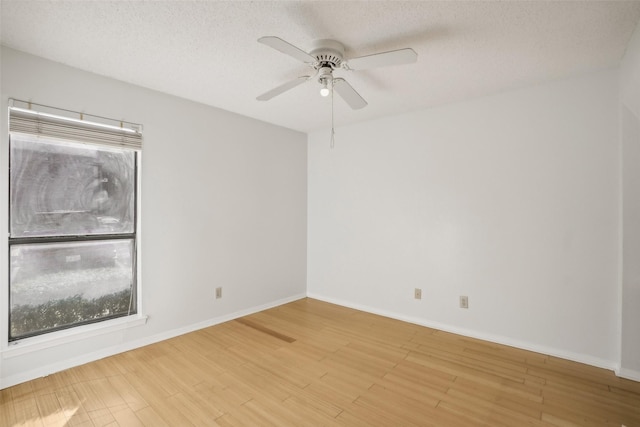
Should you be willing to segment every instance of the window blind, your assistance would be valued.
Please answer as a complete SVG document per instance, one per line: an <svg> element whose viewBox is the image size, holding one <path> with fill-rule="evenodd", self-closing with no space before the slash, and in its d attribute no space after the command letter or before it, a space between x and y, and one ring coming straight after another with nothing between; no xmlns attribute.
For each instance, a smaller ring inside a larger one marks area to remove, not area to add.
<svg viewBox="0 0 640 427"><path fill-rule="evenodd" d="M42 105L11 99L9 110L9 132L14 133L20 133L61 139L121 148L127 148L137 150L142 150L142 126L133 123L115 120L49 107Z"/></svg>

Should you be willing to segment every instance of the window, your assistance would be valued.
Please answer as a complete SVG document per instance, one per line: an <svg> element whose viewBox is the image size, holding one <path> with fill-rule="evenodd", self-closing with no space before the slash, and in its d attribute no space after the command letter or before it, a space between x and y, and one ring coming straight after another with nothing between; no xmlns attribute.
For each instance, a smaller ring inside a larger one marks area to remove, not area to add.
<svg viewBox="0 0 640 427"><path fill-rule="evenodd" d="M16 108L10 110L10 133L9 274L9 340L13 341L62 329L137 313L137 187L139 143L127 146L124 131L116 127Z"/></svg>

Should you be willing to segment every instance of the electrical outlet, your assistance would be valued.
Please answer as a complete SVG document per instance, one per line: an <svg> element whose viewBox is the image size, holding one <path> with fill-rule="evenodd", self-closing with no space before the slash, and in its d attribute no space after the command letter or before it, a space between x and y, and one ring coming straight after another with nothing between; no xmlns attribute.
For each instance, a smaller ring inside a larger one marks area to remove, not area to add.
<svg viewBox="0 0 640 427"><path fill-rule="evenodd" d="M420 288L415 288L414 291L414 298L420 300L422 295L422 292Z"/></svg>
<svg viewBox="0 0 640 427"><path fill-rule="evenodd" d="M466 296L460 296L459 300L460 306L460 308L468 309L469 305L468 304L468 297Z"/></svg>
<svg viewBox="0 0 640 427"><path fill-rule="evenodd" d="M222 287L217 287L215 291L215 298L218 299L222 298Z"/></svg>

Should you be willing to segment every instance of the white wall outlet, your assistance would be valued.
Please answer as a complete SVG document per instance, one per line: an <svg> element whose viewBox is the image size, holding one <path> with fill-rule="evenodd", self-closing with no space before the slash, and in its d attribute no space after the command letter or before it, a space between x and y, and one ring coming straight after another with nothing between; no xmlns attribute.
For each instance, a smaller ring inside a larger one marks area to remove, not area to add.
<svg viewBox="0 0 640 427"><path fill-rule="evenodd" d="M459 301L460 308L468 309L469 305L468 304L468 297L466 296L460 296Z"/></svg>
<svg viewBox="0 0 640 427"><path fill-rule="evenodd" d="M218 299L222 298L222 287L217 287L215 291L215 298Z"/></svg>
<svg viewBox="0 0 640 427"><path fill-rule="evenodd" d="M420 288L415 288L414 291L414 298L420 300L422 296L422 292Z"/></svg>

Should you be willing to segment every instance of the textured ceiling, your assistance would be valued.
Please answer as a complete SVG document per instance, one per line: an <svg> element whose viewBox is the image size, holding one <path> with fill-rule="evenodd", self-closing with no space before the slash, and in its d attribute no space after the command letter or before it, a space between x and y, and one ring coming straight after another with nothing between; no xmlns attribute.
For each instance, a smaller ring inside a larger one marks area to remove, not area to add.
<svg viewBox="0 0 640 427"><path fill-rule="evenodd" d="M308 73L309 69L294 59L255 41L262 36L274 34L308 52L314 39L333 38L345 44L347 58L411 46L418 54L418 63L365 71L336 71L336 75L344 77L370 104L362 110L352 111L340 98L335 99L336 126L453 102L617 65L640 18L640 1L501 1L442 2L428 1L255 1L57 1L1 0L1 41L4 45L88 71L196 101L297 130L309 131L330 126L331 100L319 97L319 86L311 81L264 103L255 97L282 83Z"/></svg>

